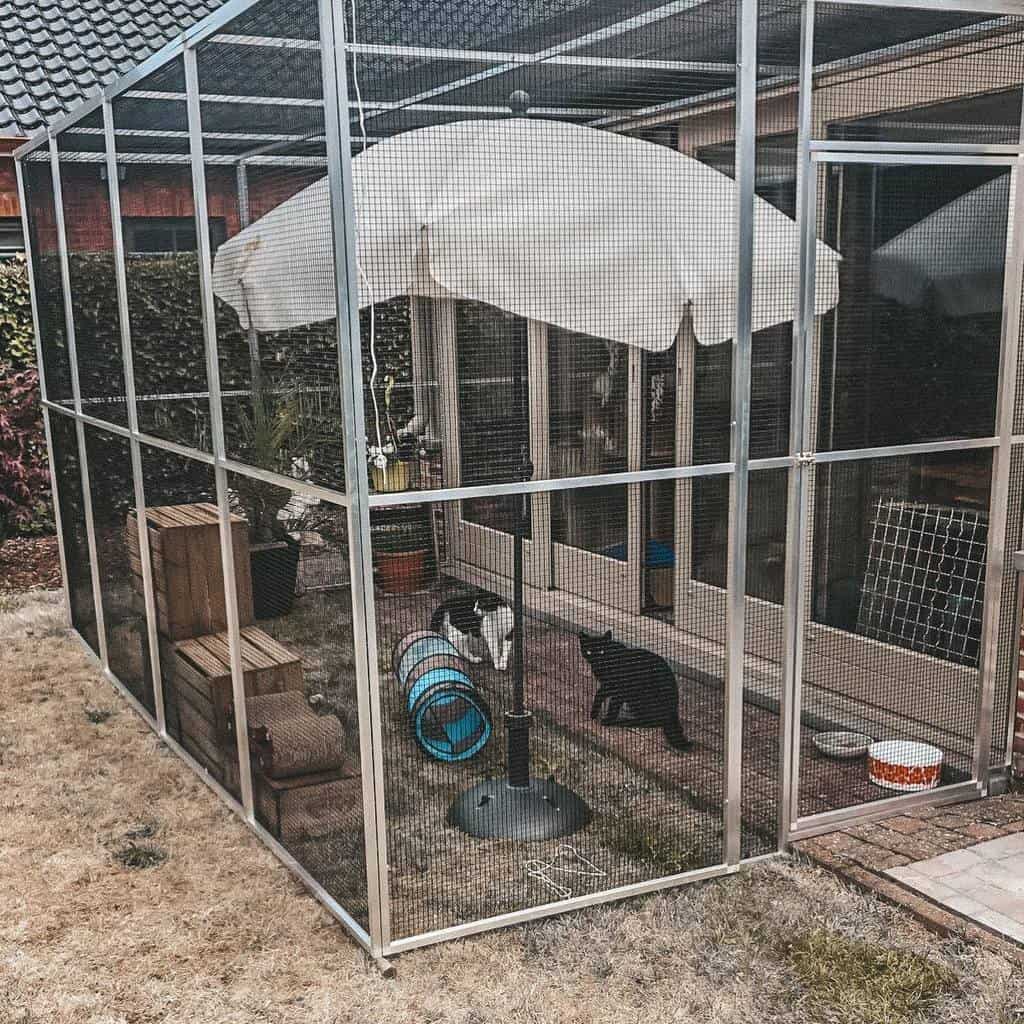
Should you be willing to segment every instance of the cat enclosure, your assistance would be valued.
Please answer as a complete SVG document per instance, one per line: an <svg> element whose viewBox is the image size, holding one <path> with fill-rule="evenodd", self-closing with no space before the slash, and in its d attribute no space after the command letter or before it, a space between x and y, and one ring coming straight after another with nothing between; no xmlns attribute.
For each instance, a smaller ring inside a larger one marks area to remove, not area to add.
<svg viewBox="0 0 1024 1024"><path fill-rule="evenodd" d="M1017 640L1012 550L1020 543L1024 433L1019 377L1024 9L1015 2L753 0L520 1L233 0L17 153L68 607L74 629L148 724L216 790L370 952L380 954L724 873L800 838L905 806L982 796L1006 773Z"/></svg>

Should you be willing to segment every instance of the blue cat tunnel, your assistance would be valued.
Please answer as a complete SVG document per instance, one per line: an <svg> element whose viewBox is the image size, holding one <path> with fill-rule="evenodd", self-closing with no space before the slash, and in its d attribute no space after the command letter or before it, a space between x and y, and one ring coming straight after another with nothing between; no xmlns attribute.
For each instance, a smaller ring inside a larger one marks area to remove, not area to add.
<svg viewBox="0 0 1024 1024"><path fill-rule="evenodd" d="M470 759L480 752L492 736L492 721L490 709L466 672L465 662L453 644L440 634L430 631L416 631L403 638L394 650L393 667L405 700L415 741L425 753L442 762L456 762Z"/></svg>

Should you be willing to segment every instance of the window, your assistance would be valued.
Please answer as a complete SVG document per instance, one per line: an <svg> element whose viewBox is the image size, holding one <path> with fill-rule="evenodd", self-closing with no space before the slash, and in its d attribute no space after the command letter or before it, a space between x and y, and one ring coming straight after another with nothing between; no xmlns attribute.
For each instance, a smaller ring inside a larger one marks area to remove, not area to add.
<svg viewBox="0 0 1024 1024"><path fill-rule="evenodd" d="M124 221L124 235L126 251L130 254L195 252L197 248L195 225L194 219L190 217L170 217L146 218L126 217ZM223 218L209 218L211 248L214 252L226 240L226 226Z"/></svg>
<svg viewBox="0 0 1024 1024"><path fill-rule="evenodd" d="M459 386L459 412L462 484L469 485L515 479L519 476L524 455L529 455L527 321L482 303L459 301L456 305L456 344ZM466 499L461 507L464 521L511 534L520 511L520 499L514 495ZM530 536L528 524L525 535Z"/></svg>
<svg viewBox="0 0 1024 1024"><path fill-rule="evenodd" d="M0 258L8 258L24 251L24 244L21 219L16 217L2 217L0 221Z"/></svg>

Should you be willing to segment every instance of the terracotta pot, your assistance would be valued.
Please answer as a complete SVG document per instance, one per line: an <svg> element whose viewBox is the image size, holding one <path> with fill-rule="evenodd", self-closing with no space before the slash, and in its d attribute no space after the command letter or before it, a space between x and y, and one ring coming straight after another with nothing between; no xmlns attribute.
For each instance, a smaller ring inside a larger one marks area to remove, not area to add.
<svg viewBox="0 0 1024 1024"><path fill-rule="evenodd" d="M377 552L375 558L378 586L387 593L406 594L423 589L425 577L425 564L426 548L405 552Z"/></svg>

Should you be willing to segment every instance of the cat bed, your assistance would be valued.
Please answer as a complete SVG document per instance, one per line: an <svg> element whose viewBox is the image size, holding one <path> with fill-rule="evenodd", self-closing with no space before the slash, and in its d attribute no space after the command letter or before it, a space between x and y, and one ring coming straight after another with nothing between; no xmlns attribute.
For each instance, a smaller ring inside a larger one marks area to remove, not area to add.
<svg viewBox="0 0 1024 1024"><path fill-rule="evenodd" d="M400 640L393 653L392 663L408 709L414 739L425 753L442 762L456 762L472 758L488 743L492 732L491 711L468 675L464 661L453 644L441 635L430 631L417 631Z"/></svg>
<svg viewBox="0 0 1024 1024"><path fill-rule="evenodd" d="M645 567L650 569L671 568L675 565L674 547L664 542L652 539L647 541L645 547ZM600 555L624 562L627 556L625 543L619 543L605 548L600 551Z"/></svg>
<svg viewBox="0 0 1024 1024"><path fill-rule="evenodd" d="M270 693L246 698L247 722L249 726L259 726L268 724L268 719L307 714L312 713L304 694L299 691L286 691L279 693Z"/></svg>
<svg viewBox="0 0 1024 1024"><path fill-rule="evenodd" d="M340 721L332 715L319 716L312 712L302 695L296 692L263 695L247 699L246 706L253 751L261 771L269 777L275 779L332 771L343 767L345 737Z"/></svg>

